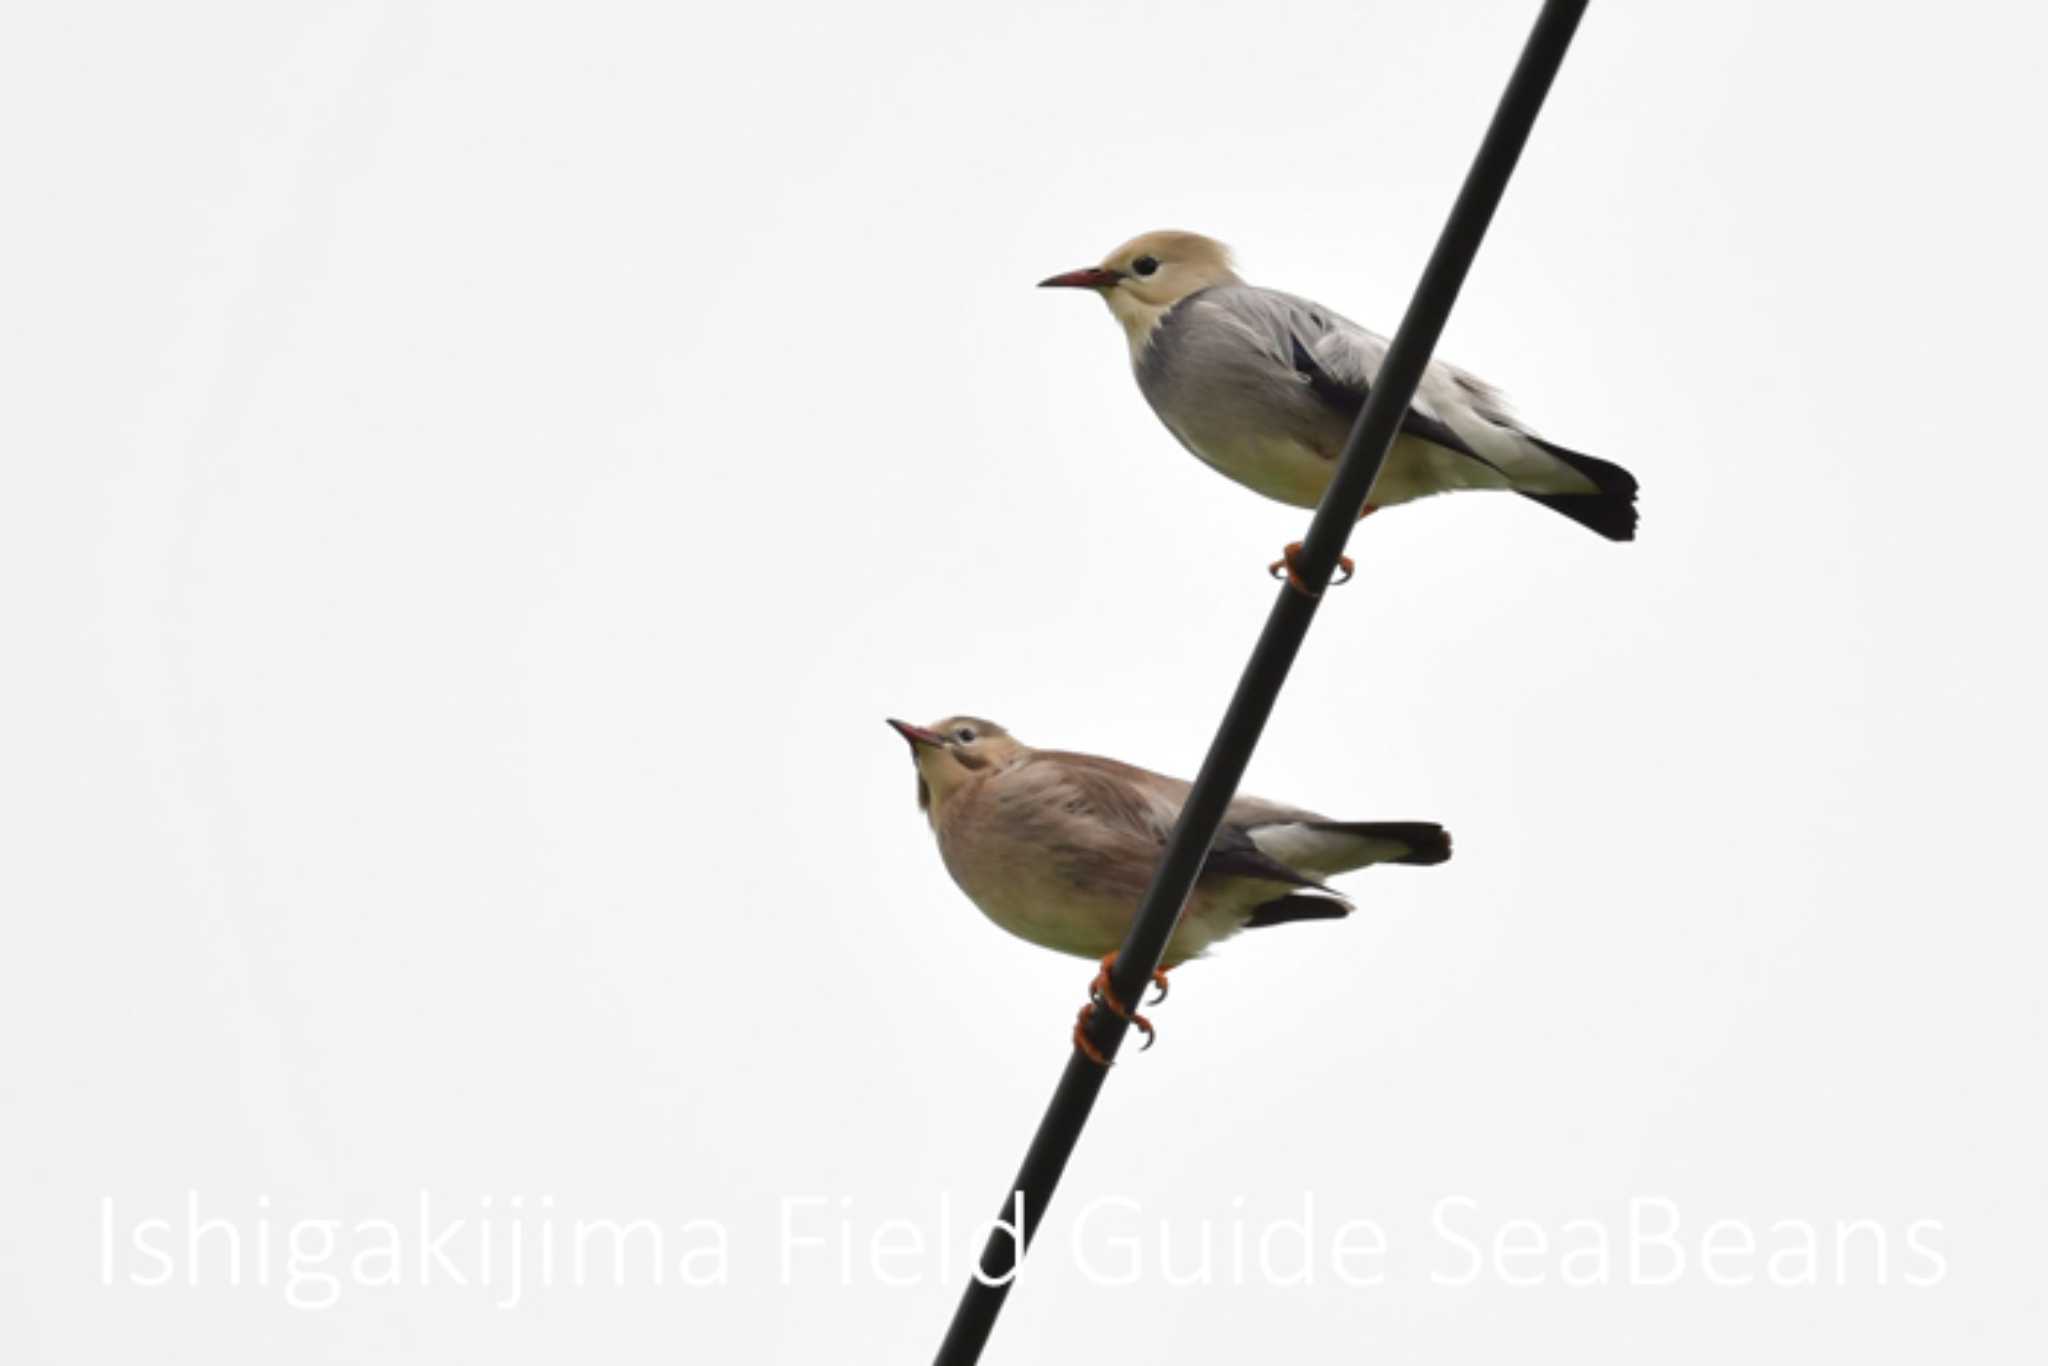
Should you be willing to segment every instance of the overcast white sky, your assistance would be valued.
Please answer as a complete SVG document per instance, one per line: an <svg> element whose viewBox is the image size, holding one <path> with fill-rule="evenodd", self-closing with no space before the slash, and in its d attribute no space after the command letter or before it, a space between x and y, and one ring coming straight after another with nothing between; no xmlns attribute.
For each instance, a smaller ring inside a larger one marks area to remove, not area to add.
<svg viewBox="0 0 2048 1366"><path fill-rule="evenodd" d="M119 5L16 7L0 29L0 151L6 161L0 589L12 661L2 677L0 1355L11 1361L921 1361L938 1342L961 1265L881 1286L859 1250L882 1220L988 1215L1052 1086L1089 968L1002 936L945 878L885 716L981 712L1035 741L1191 772L1272 597L1262 564L1307 520L1204 471L1144 409L1102 308L1030 286L1146 228L1193 227L1235 243L1249 275L1392 329L1535 10L1531 3L1231 6ZM987 1359L1306 1360L2039 1360L2045 1326L2041 815L2041 641L2042 20L2010 4L1594 6L1447 333L1442 353L1504 385L1540 430L1641 476L1642 540L1615 547L1513 498L1442 499L1367 523L1252 767L1249 789L1351 817L1440 819L1459 840L1451 865L1354 877L1357 916L1238 940L1180 975L1157 1049L1118 1068ZM730 1240L725 1285L502 1289L344 1286L332 1308L294 1308L281 1284L223 1286L218 1236L186 1259L187 1193L253 1241L258 1222L415 1220L421 1191L450 1214L541 1208ZM1874 1220L1892 1241L1888 1281L1823 1254L1820 1286L1568 1285L1439 1284L1460 1256L1433 1218L1480 1238L1511 1217L1625 1229L1632 1202L1662 1199L1683 1224ZM1391 1245L1383 1286L1167 1285L1156 1231L1296 1217L1307 1198L1320 1225L1377 1220ZM1148 1263L1131 1287L1098 1284L1118 1245L1074 1223L1099 1196L1137 1201ZM797 1195L805 1229L855 1233L855 1275L807 1244L779 1274L780 1202ZM126 1240L148 1218L170 1219L174 1285ZM1908 1286L1915 1221L1938 1223L1939 1284Z"/></svg>

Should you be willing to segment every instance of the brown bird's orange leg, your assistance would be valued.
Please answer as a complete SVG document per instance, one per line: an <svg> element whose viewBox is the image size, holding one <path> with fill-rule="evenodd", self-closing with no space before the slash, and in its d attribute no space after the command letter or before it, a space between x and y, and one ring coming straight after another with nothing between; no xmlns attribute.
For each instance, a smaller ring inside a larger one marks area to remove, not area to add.
<svg viewBox="0 0 2048 1366"><path fill-rule="evenodd" d="M1074 1029L1073 1040L1075 1048L1098 1065L1106 1067L1112 1064L1087 1037L1087 1030L1098 1002L1139 1030L1145 1037L1144 1049L1149 1049L1156 1040L1156 1032L1147 1018L1126 1006L1115 994L1109 981L1118 955L1113 951L1101 959L1098 972L1090 987L1090 1001L1081 1008ZM1151 1005L1165 1000L1169 985L1165 968L1153 972L1153 982L1159 989Z"/></svg>
<svg viewBox="0 0 2048 1366"><path fill-rule="evenodd" d="M1127 1018L1131 1018L1113 992L1110 981L1110 975L1114 970L1118 955L1113 950L1100 960L1098 974L1091 984L1091 994L1100 998L1116 1013ZM1165 1000L1170 986L1165 967L1153 971L1152 982L1158 989L1158 994L1149 1004L1155 1005Z"/></svg>
<svg viewBox="0 0 2048 1366"><path fill-rule="evenodd" d="M1295 541L1284 547L1282 558L1269 565L1269 573L1276 578L1284 577L1293 588L1305 596L1314 597L1298 570L1297 558L1302 550L1303 542ZM1332 587L1348 582L1355 574L1355 564L1351 557L1340 555L1337 565L1343 576L1332 580ZM1360 521L1377 510L1378 506L1368 503L1360 514Z"/></svg>
<svg viewBox="0 0 2048 1366"><path fill-rule="evenodd" d="M1087 1037L1087 1031L1092 1020L1095 1007L1092 1001L1081 1007L1073 1032L1074 1048L1099 1066L1106 1068L1113 1065Z"/></svg>

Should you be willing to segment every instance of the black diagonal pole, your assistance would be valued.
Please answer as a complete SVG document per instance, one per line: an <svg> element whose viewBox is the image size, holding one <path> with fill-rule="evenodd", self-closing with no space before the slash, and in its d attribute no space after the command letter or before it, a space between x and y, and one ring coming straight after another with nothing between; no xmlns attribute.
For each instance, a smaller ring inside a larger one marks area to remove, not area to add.
<svg viewBox="0 0 2048 1366"><path fill-rule="evenodd" d="M1325 588L1379 472L1581 17L1586 0L1546 0L1343 453L1298 556L1298 572L1319 593ZM1119 955L1111 984L1119 1000L1137 1001L1150 982L1316 611L1317 599L1282 587L1182 811ZM1036 1231L1108 1072L1076 1050L1071 1056L935 1359L939 1366L968 1366L978 1360L1015 1275L1023 1247ZM1107 1010L1096 1010L1089 1038L1106 1058L1116 1056L1128 1024Z"/></svg>

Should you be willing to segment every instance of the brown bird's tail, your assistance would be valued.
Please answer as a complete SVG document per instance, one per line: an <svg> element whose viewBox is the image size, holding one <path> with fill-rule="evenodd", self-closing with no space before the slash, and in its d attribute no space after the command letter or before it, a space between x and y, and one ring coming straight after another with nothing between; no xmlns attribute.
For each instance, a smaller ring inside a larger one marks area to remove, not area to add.
<svg viewBox="0 0 2048 1366"><path fill-rule="evenodd" d="M1430 867L1447 861L1452 854L1451 837L1441 825L1427 822L1359 822L1303 821L1262 828L1253 834L1263 847L1299 872L1329 875L1386 862ZM1258 928L1298 921L1336 919L1348 915L1353 907L1340 896L1316 884L1258 905L1245 922L1245 928Z"/></svg>
<svg viewBox="0 0 2048 1366"><path fill-rule="evenodd" d="M1291 894L1257 906L1245 922L1244 928L1259 928L1298 921L1336 919L1346 917L1353 908L1349 903L1334 897L1309 894Z"/></svg>
<svg viewBox="0 0 2048 1366"><path fill-rule="evenodd" d="M1311 830L1355 839L1361 842L1357 852L1361 857L1358 865L1387 862L1427 866L1449 861L1452 851L1450 834L1442 825L1426 822L1305 822Z"/></svg>

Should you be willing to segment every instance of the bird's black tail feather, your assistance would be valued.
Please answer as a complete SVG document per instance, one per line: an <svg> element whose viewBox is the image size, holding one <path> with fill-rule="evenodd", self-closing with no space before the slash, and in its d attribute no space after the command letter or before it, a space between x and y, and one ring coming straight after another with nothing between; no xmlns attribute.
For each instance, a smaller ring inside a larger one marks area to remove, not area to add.
<svg viewBox="0 0 2048 1366"><path fill-rule="evenodd" d="M1638 489L1637 479L1621 466L1575 452L1532 436L1525 438L1593 482L1599 491L1589 494L1552 494L1526 493L1522 495L1555 511L1613 541L1633 541L1638 520L1635 501Z"/></svg>
<svg viewBox="0 0 2048 1366"><path fill-rule="evenodd" d="M1332 897L1307 894L1291 894L1257 906L1245 923L1245 928L1259 928L1299 921L1338 919L1347 916L1352 909L1349 903Z"/></svg>
<svg viewBox="0 0 2048 1366"><path fill-rule="evenodd" d="M1390 846L1384 854L1374 852L1369 861L1431 866L1448 861L1452 853L1451 835L1441 825L1429 822L1355 822L1317 821L1299 823L1313 830L1342 835ZM1339 919L1351 913L1351 905L1335 895L1312 891L1293 892L1257 906L1245 922L1245 928L1258 928L1300 921Z"/></svg>
<svg viewBox="0 0 2048 1366"><path fill-rule="evenodd" d="M1451 834L1442 826L1431 822L1353 822L1315 821L1303 823L1316 830L1349 835L1365 839L1386 841L1407 847L1404 854L1375 861L1427 866L1443 863L1452 856Z"/></svg>

